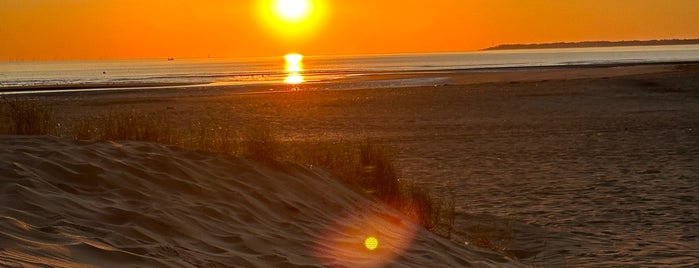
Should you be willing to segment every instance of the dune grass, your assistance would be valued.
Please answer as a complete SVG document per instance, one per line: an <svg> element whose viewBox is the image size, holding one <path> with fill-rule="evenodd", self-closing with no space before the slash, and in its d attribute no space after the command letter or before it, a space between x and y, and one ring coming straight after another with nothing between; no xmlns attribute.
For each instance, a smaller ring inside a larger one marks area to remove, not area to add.
<svg viewBox="0 0 699 268"><path fill-rule="evenodd" d="M268 126L260 125L252 125L244 128L241 144L242 144L242 150L241 155L248 158L264 162L272 162L279 159L279 143Z"/></svg>
<svg viewBox="0 0 699 268"><path fill-rule="evenodd" d="M51 108L46 104L36 100L13 97L0 96L0 133L24 135L40 135L53 134L57 132L58 125L54 118Z"/></svg>
<svg viewBox="0 0 699 268"><path fill-rule="evenodd" d="M111 112L104 114L81 118L70 124L60 124L67 127L62 131L57 131L56 122L49 108L34 100L24 99L4 100L2 114L6 120L8 134L48 134L68 137L80 140L145 141L177 146L194 150L237 155L263 162L287 161L324 167L349 187L380 200L403 213L426 228L444 236L450 236L453 225L454 208L453 199L449 202L434 196L427 187L412 183L401 181L389 149L374 142L309 142L294 145L282 144L267 125L261 124L242 126L216 121L183 123L168 115L130 111Z"/></svg>
<svg viewBox="0 0 699 268"><path fill-rule="evenodd" d="M171 124L163 123L164 118L132 111L118 113L115 112L90 118L82 118L75 123L72 128L72 134L73 138L83 140L128 140L153 142L167 144L172 144L175 137Z"/></svg>
<svg viewBox="0 0 699 268"><path fill-rule="evenodd" d="M110 112L103 115L82 118L73 123L69 129L67 136L79 140L107 140L118 141L122 140L156 142L162 144L182 147L187 149L217 153L236 155L240 151L241 145L238 131L234 126L216 123L212 121L202 122L190 122L183 128L176 122L177 118L164 114L148 113L133 111L123 111L121 112Z"/></svg>
<svg viewBox="0 0 699 268"><path fill-rule="evenodd" d="M366 140L361 142L305 142L283 151L288 154L285 158L297 163L324 167L349 187L378 199L401 212L427 229L441 236L450 238L453 230L455 213L453 194L442 197L436 197L426 186L401 180L399 173L393 162L393 157L389 148L378 143Z"/></svg>

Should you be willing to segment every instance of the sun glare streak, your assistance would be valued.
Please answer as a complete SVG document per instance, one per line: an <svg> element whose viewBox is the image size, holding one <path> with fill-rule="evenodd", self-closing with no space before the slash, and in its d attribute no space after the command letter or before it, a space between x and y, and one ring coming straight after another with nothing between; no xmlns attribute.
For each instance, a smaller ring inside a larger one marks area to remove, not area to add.
<svg viewBox="0 0 699 268"><path fill-rule="evenodd" d="M285 69L287 75L284 82L288 84L299 84L305 82L305 80L302 74L303 70L303 64L302 62L303 58L302 54L292 53L284 56L285 62L286 62Z"/></svg>

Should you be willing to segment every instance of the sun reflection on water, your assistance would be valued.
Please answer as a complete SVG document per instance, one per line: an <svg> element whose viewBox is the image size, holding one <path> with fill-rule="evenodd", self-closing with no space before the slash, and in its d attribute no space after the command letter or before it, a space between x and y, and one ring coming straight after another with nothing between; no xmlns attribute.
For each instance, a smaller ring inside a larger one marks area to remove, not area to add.
<svg viewBox="0 0 699 268"><path fill-rule="evenodd" d="M285 83L290 84L299 84L304 82L304 79L302 75L295 73L291 73L287 75L284 81Z"/></svg>
<svg viewBox="0 0 699 268"><path fill-rule="evenodd" d="M303 74L302 75L303 69L303 65L302 61L303 59L303 55L294 53L290 54L284 55L284 58L286 63L285 67L286 77L284 82L288 84L299 84L305 82Z"/></svg>

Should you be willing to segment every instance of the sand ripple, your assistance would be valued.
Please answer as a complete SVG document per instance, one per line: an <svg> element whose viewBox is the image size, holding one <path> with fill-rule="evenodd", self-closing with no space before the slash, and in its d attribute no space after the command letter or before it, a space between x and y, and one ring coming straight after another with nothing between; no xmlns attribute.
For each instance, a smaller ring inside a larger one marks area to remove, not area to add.
<svg viewBox="0 0 699 268"><path fill-rule="evenodd" d="M395 212L347 189L321 171L307 169L291 164L265 165L241 159L188 151L148 143L130 142L78 142L50 137L27 137L5 136L0 139L0 171L0 262L0 266L107 267L204 267L300 266L372 267L388 265L422 267L456 267L471 266L494 267L514 267L519 265L499 255L460 245L437 237L409 222ZM364 239L371 235L379 239L379 248L373 252L364 247Z"/></svg>

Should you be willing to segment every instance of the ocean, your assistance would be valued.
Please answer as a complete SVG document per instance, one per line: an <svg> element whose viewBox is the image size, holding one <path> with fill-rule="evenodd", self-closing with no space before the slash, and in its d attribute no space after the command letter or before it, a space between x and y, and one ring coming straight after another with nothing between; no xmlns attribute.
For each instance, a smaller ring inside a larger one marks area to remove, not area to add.
<svg viewBox="0 0 699 268"><path fill-rule="evenodd" d="M406 72L467 71L471 70L486 71L496 71L503 68L582 66L589 65L699 61L699 45L678 45L674 46L655 46L553 49L484 51L453 53L404 54L334 56L306 56L300 64L291 70L282 55L275 57L226 59L222 58L187 59L90 60L86 61L54 61L0 62L0 89L10 89L40 87L62 87L78 86L83 89L93 84L97 88L107 85L127 87L182 84L193 85L228 85L281 84L289 82L289 77L293 75L297 82L322 83L345 77L379 73ZM428 85L431 81L422 81Z"/></svg>

